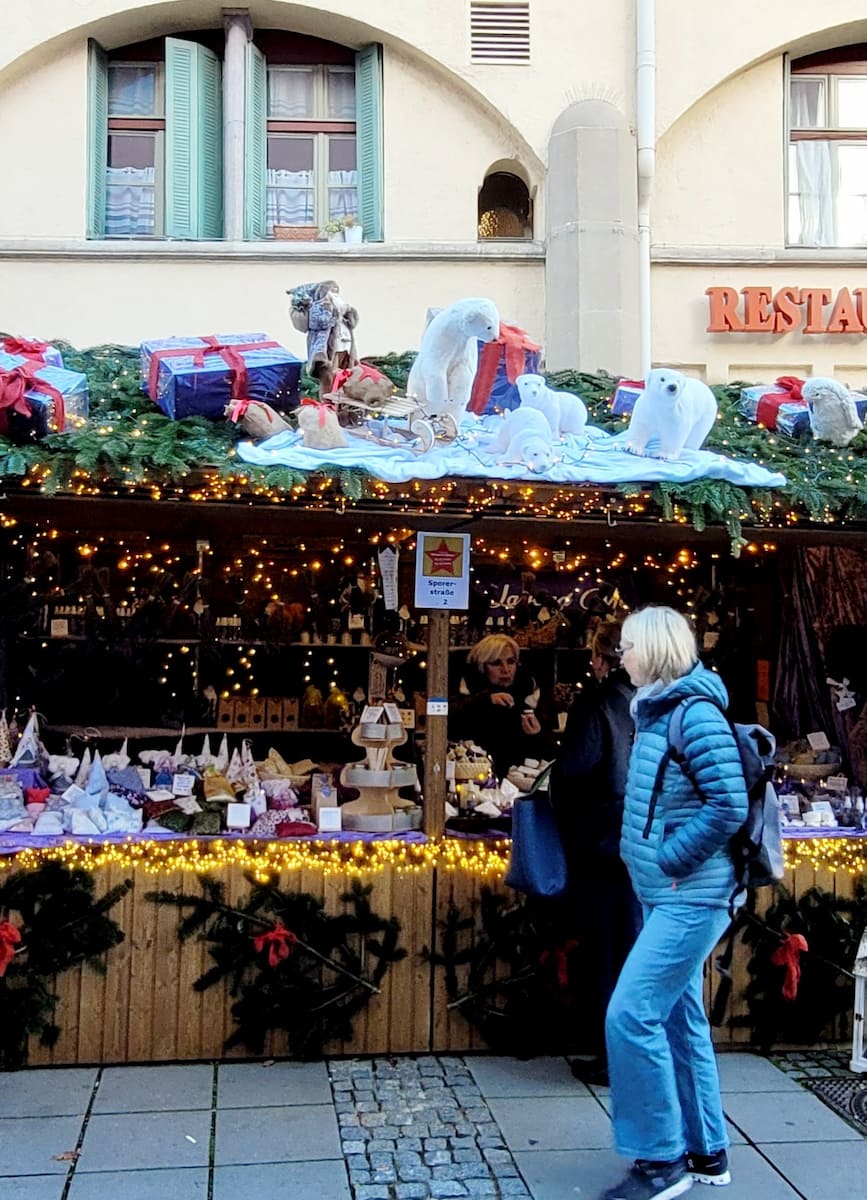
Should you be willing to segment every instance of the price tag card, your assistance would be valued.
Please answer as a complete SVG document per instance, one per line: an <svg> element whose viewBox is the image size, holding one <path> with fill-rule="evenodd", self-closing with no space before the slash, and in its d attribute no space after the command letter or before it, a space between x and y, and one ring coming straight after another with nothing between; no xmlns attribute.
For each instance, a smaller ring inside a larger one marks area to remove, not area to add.
<svg viewBox="0 0 867 1200"><path fill-rule="evenodd" d="M352 613L349 615L348 628L351 630L363 630L365 627L364 613Z"/></svg>
<svg viewBox="0 0 867 1200"><path fill-rule="evenodd" d="M848 777L844 775L831 775L824 782L824 786L829 790L843 793L848 791L849 784Z"/></svg>
<svg viewBox="0 0 867 1200"><path fill-rule="evenodd" d="M826 750L830 748L830 743L826 734L821 731L813 732L807 735L807 740L812 750L819 752Z"/></svg>
<svg viewBox="0 0 867 1200"><path fill-rule="evenodd" d="M389 723L396 724L401 723L400 711L397 705L387 701L384 705L384 712Z"/></svg>
<svg viewBox="0 0 867 1200"><path fill-rule="evenodd" d="M381 705L374 706L370 705L366 705L363 710L360 717L360 721L366 723L374 723L379 721L384 714L384 707Z"/></svg>
<svg viewBox="0 0 867 1200"><path fill-rule="evenodd" d="M428 698L426 705L426 714L432 716L448 716L448 700L445 698Z"/></svg>
<svg viewBox="0 0 867 1200"><path fill-rule="evenodd" d="M172 792L177 796L187 796L192 794L195 784L195 776L187 773L175 773L172 778Z"/></svg>
<svg viewBox="0 0 867 1200"><path fill-rule="evenodd" d="M69 636L68 620L64 618L53 618L50 623L50 636L53 638L61 638Z"/></svg>

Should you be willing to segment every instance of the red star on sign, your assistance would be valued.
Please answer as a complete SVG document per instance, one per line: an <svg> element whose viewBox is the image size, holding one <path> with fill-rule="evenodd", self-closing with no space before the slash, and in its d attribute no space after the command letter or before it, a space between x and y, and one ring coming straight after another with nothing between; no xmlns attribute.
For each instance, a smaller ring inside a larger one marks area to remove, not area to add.
<svg viewBox="0 0 867 1200"><path fill-rule="evenodd" d="M438 547L425 550L425 556L429 563L429 575L441 574L455 576L455 561L461 558L461 552L450 550L444 538Z"/></svg>

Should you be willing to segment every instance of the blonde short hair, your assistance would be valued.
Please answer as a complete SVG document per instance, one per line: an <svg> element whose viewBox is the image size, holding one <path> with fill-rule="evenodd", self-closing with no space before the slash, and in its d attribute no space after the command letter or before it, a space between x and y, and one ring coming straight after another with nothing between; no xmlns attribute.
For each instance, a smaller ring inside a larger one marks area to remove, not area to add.
<svg viewBox="0 0 867 1200"><path fill-rule="evenodd" d="M504 634L491 634L480 640L470 651L468 655L468 662L475 665L481 673L485 666L496 660L501 659L507 654L513 656L517 663L520 653L519 646L514 639Z"/></svg>
<svg viewBox="0 0 867 1200"><path fill-rule="evenodd" d="M621 648L628 643L635 649L637 667L645 682L650 684L660 681L667 684L689 673L698 661L697 645L692 627L684 616L670 607L660 606L648 606L628 616L621 629Z"/></svg>

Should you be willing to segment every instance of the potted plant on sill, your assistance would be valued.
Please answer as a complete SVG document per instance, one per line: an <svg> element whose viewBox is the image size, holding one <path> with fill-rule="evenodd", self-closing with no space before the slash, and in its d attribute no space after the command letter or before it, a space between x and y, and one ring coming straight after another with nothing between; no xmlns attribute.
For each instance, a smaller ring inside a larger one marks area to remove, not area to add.
<svg viewBox="0 0 867 1200"><path fill-rule="evenodd" d="M328 221L325 225L322 232L329 242L340 242L344 241L345 225L343 218L339 218Z"/></svg>

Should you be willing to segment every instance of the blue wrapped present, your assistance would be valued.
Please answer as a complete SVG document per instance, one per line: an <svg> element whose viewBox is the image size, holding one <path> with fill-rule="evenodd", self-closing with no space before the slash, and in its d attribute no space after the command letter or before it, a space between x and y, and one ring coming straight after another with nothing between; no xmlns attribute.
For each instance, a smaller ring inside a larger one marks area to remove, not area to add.
<svg viewBox="0 0 867 1200"><path fill-rule="evenodd" d="M478 342L478 365L467 410L478 415L504 412L517 408L520 404L520 398L515 381L521 374L538 374L541 346L531 341L524 330L501 321L497 340L488 343Z"/></svg>
<svg viewBox="0 0 867 1200"><path fill-rule="evenodd" d="M44 437L49 433L65 432L83 425L87 420L89 408L88 382L85 374L42 364L36 360L0 352L0 432L17 443Z"/></svg>
<svg viewBox="0 0 867 1200"><path fill-rule="evenodd" d="M34 339L11 336L0 337L0 352L12 355L17 355L62 369L64 368L63 358L60 350L49 343Z"/></svg>
<svg viewBox="0 0 867 1200"><path fill-rule="evenodd" d="M223 334L198 337L156 339L141 343L141 387L169 418L176 419L193 416L221 419L232 400L252 399L262 401L283 412L293 410L300 402L301 361L263 333Z"/></svg>
<svg viewBox="0 0 867 1200"><path fill-rule="evenodd" d="M764 425L767 429L777 431L793 438L798 438L809 431L809 410L807 404L800 396L801 381L793 377L783 377L774 385L759 385L742 388L739 402L739 410L748 420Z"/></svg>
<svg viewBox="0 0 867 1200"><path fill-rule="evenodd" d="M644 389L644 381L621 379L617 385L611 403L611 411L616 415L631 415L637 398Z"/></svg>

